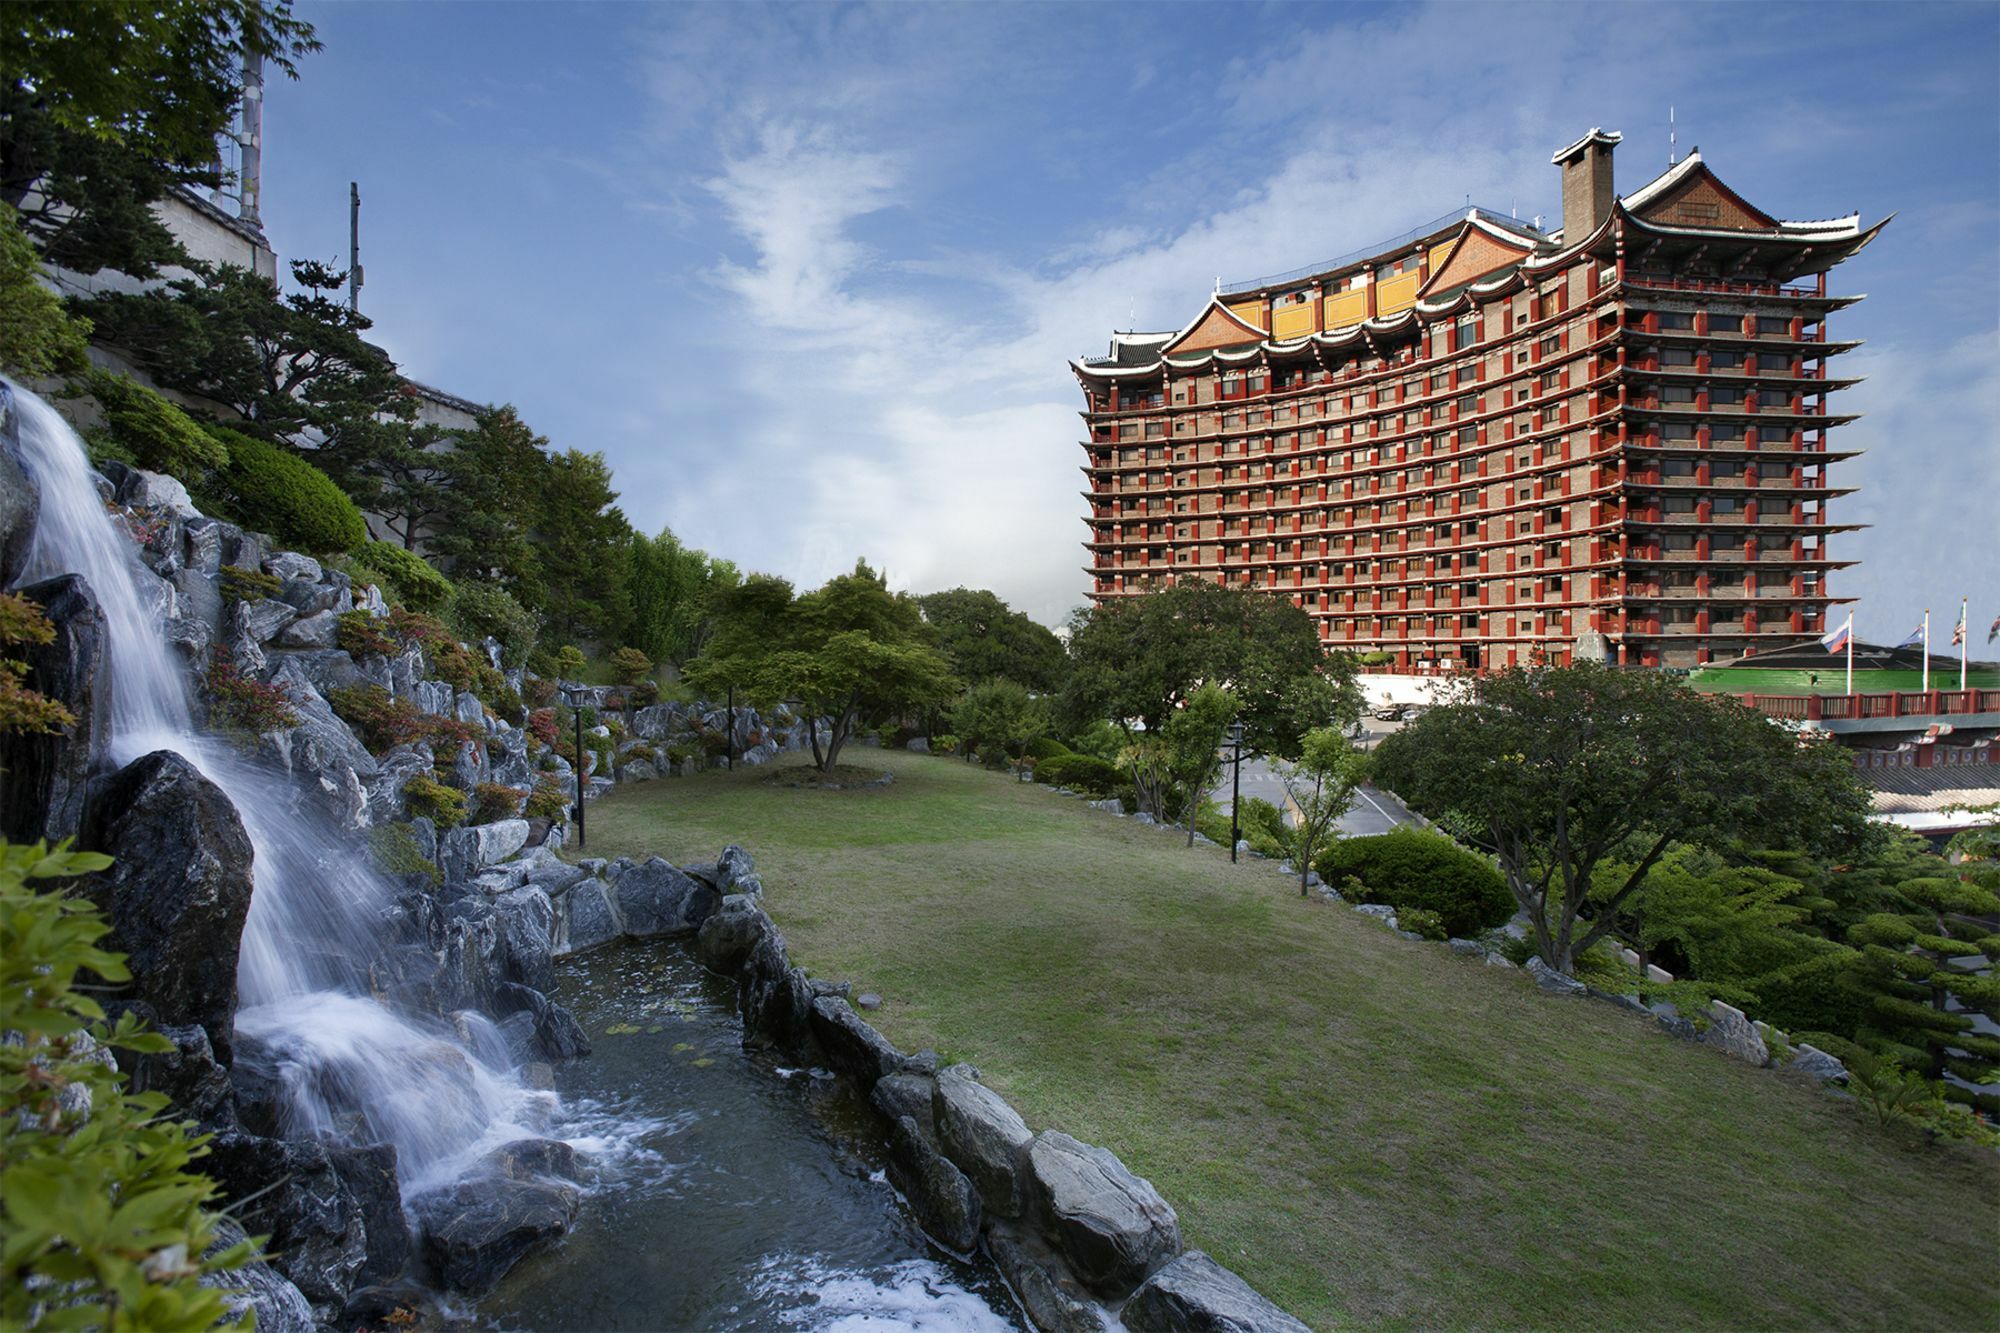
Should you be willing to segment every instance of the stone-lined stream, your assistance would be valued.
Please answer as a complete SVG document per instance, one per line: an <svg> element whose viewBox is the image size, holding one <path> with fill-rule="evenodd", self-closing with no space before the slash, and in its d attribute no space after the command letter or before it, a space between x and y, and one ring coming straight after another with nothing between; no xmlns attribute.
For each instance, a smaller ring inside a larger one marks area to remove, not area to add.
<svg viewBox="0 0 2000 1333"><path fill-rule="evenodd" d="M730 984L710 974L679 945L660 941L617 944L563 964L557 993L591 1035L593 1054L560 1066L555 1076L565 1104L598 1109L621 1128L618 1144L577 1142L591 1193L572 1235L559 1248L523 1263L477 1310L478 1324L507 1330L664 1329L976 1330L1024 1328L1011 1296L989 1267L950 1259L929 1245L884 1177L872 1112L834 1081L744 1050Z"/></svg>

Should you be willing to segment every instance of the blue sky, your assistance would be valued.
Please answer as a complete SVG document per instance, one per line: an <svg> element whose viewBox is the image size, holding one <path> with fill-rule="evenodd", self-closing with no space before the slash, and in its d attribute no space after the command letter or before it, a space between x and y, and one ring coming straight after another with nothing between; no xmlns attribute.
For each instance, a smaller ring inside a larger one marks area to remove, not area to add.
<svg viewBox="0 0 2000 1333"><path fill-rule="evenodd" d="M903 588L986 586L1052 624L1083 597L1079 396L1066 359L1101 349L1112 327L1177 328L1198 311L1212 284L1304 266L1396 234L1466 202L1548 216L1560 210L1551 152L1595 124L1622 131L1617 186L1628 192L1667 165L1667 109L1723 179L1778 216L1898 215L1879 241L1831 275L1833 289L1870 298L1834 320L1834 336L1868 341L1836 368L1870 377L1842 405L1869 414L1835 438L1868 454L1833 473L1862 492L1835 504L1836 518L1875 526L1835 541L1836 554L1864 561L1834 586L1861 599L1859 636L1894 642L1929 604L1942 625L1969 594L1979 632L2000 606L2000 5L882 5L302 4L327 47L267 96L265 223L282 257L345 258L347 181L363 190L364 310L408 375L480 401L511 402L554 443L607 455L634 523L810 585L866 556Z"/></svg>

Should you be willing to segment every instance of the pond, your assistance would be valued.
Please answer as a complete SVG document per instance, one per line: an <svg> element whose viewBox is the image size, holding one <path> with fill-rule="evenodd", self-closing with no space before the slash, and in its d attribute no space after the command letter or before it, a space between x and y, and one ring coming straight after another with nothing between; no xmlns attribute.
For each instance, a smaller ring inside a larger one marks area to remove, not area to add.
<svg viewBox="0 0 2000 1333"><path fill-rule="evenodd" d="M555 998L570 1007L591 1037L594 1053L556 1070L567 1123L557 1131L588 1157L586 1202L576 1228L562 1247L524 1263L475 1313L478 1326L508 1330L812 1329L817 1330L990 1330L1026 1328L1011 1294L986 1262L963 1262L931 1246L884 1175L877 1123L863 1101L825 1074L743 1050L731 984L709 973L679 944L624 942L564 964Z"/></svg>

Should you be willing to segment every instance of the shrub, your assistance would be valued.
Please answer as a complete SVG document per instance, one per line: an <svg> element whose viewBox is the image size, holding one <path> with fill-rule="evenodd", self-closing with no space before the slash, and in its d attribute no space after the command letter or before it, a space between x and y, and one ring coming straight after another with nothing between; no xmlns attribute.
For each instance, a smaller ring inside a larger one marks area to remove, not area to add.
<svg viewBox="0 0 2000 1333"><path fill-rule="evenodd" d="M200 1285L201 1277L240 1267L254 1256L247 1241L210 1257L216 1221L207 1208L217 1187L190 1167L208 1151L189 1123L168 1118L169 1099L160 1092L128 1093L120 1070L97 1057L102 1046L163 1055L174 1047L128 1012L107 1032L103 1011L78 982L82 974L113 985L130 979L122 957L96 947L110 927L87 899L34 888L109 867L110 857L36 845L0 845L0 1033L0 1154L6 1181L0 1204L0 1327L245 1329L250 1321L229 1316L226 1291Z"/></svg>
<svg viewBox="0 0 2000 1333"><path fill-rule="evenodd" d="M558 692L556 681L537 675L530 675L523 678L520 692L525 702L531 709L538 710L546 709L555 702Z"/></svg>
<svg viewBox="0 0 2000 1333"><path fill-rule="evenodd" d="M283 581L276 576L260 571L232 565L221 567L219 574L222 597L229 602L246 602L275 597L283 588Z"/></svg>
<svg viewBox="0 0 2000 1333"><path fill-rule="evenodd" d="M231 461L227 448L183 409L124 375L93 367L80 378L80 385L103 409L106 430L118 447L129 454L140 467L200 483L213 471L224 468Z"/></svg>
<svg viewBox="0 0 2000 1333"><path fill-rule="evenodd" d="M219 427L209 427L209 434L226 445L228 462L218 482L228 493L228 508L243 524L269 533L290 547L316 555L350 552L368 540L362 513L329 477L308 462L271 443Z"/></svg>
<svg viewBox="0 0 2000 1333"><path fill-rule="evenodd" d="M356 610L339 615L336 619L336 641L339 647L357 659L371 655L391 656L399 652L401 645L386 630L382 620L366 610Z"/></svg>
<svg viewBox="0 0 2000 1333"><path fill-rule="evenodd" d="M565 645L556 653L554 665L561 678L573 681L579 679L587 666L587 660L583 652L574 645Z"/></svg>
<svg viewBox="0 0 2000 1333"><path fill-rule="evenodd" d="M500 644L502 662L510 666L520 666L534 648L538 631L535 619L512 595L497 585L481 581L466 581L456 585L450 604L449 621L459 637L476 644L490 637Z"/></svg>
<svg viewBox="0 0 2000 1333"><path fill-rule="evenodd" d="M89 320L68 314L61 298L41 281L42 269L38 253L19 224L17 211L7 204L0 204L0 368L18 377L37 378L79 372L87 367L87 337L92 327Z"/></svg>
<svg viewBox="0 0 2000 1333"><path fill-rule="evenodd" d="M406 700L393 697L379 685L367 684L333 689L326 696L334 711L353 728L366 747L379 756L400 745L429 742L435 751L445 752L475 738L472 727L456 720L422 712Z"/></svg>
<svg viewBox="0 0 2000 1333"><path fill-rule="evenodd" d="M299 717L282 687L261 682L242 674L231 650L222 644L212 648L211 662L204 676L204 687L210 702L210 723L218 729L260 735L297 726Z"/></svg>
<svg viewBox="0 0 2000 1333"><path fill-rule="evenodd" d="M410 779L402 789L406 812L413 818L420 817L428 818L441 830L457 825L465 818L467 803L466 794L426 774L418 774Z"/></svg>
<svg viewBox="0 0 2000 1333"><path fill-rule="evenodd" d="M1099 720L1070 738L1068 747L1078 753L1091 755L1108 762L1116 762L1130 742L1124 731L1112 722Z"/></svg>
<svg viewBox="0 0 2000 1333"><path fill-rule="evenodd" d="M565 817L571 794L559 780L546 777L539 780L527 800L523 813L527 818L560 821Z"/></svg>
<svg viewBox="0 0 2000 1333"><path fill-rule="evenodd" d="M526 720L526 728L532 738L544 747L554 744L558 735L558 721L553 708L542 707L531 711Z"/></svg>
<svg viewBox="0 0 2000 1333"><path fill-rule="evenodd" d="M475 789L476 803L468 822L475 825L492 823L514 818L519 814L526 792L503 784L479 783Z"/></svg>
<svg viewBox="0 0 2000 1333"><path fill-rule="evenodd" d="M483 666L442 621L407 607L396 607L388 618L389 629L402 641L420 646L435 677L448 683L458 692L476 692L481 682L481 671L492 672L491 666ZM493 673L494 682L504 685L504 679Z"/></svg>
<svg viewBox="0 0 2000 1333"><path fill-rule="evenodd" d="M1072 751L1068 747L1052 738L1044 736L1030 741L1026 748L1026 755L1040 762L1063 756L1071 755Z"/></svg>
<svg viewBox="0 0 2000 1333"><path fill-rule="evenodd" d="M1452 937L1470 937L1505 923L1513 914L1516 905L1497 869L1440 835L1401 827L1387 835L1338 839L1321 854L1316 868L1326 881L1336 883L1351 875L1360 881L1362 901L1388 904L1398 909L1417 908L1438 913Z"/></svg>
<svg viewBox="0 0 2000 1333"><path fill-rule="evenodd" d="M435 862L424 856L410 823L398 822L376 826L369 834L371 854L377 866L386 874L400 878L414 876L423 878L434 888L442 883L442 871Z"/></svg>
<svg viewBox="0 0 2000 1333"><path fill-rule="evenodd" d="M1443 941L1450 937L1442 918L1438 913L1424 909L1414 908L1398 909L1397 920L1399 928L1431 941Z"/></svg>
<svg viewBox="0 0 2000 1333"><path fill-rule="evenodd" d="M1254 807L1263 806L1276 818L1277 827L1283 830L1282 816L1271 803L1252 798L1243 798L1236 821L1238 836L1249 844L1253 853L1273 859L1281 859L1287 855L1288 840L1275 837L1269 830L1270 821L1262 817ZM1205 801L1196 817L1196 832L1227 849L1230 844L1231 819L1215 802Z"/></svg>
<svg viewBox="0 0 2000 1333"><path fill-rule="evenodd" d="M619 683L629 686L636 685L652 671L654 664L644 652L632 647L623 647L610 654L610 662Z"/></svg>
<svg viewBox="0 0 2000 1333"><path fill-rule="evenodd" d="M26 686L28 663L4 652L19 644L47 644L54 640L55 628L39 606L18 594L0 592L0 733L15 731L33 733L56 732L75 724L76 718L65 706Z"/></svg>
<svg viewBox="0 0 2000 1333"><path fill-rule="evenodd" d="M1086 792L1096 799L1110 796L1124 780L1124 775L1116 765L1090 755L1067 753L1041 761L1036 767L1036 781Z"/></svg>
<svg viewBox="0 0 2000 1333"><path fill-rule="evenodd" d="M956 735L947 733L933 737L930 743L930 748L932 753L941 755L950 754L957 750L961 740Z"/></svg>
<svg viewBox="0 0 2000 1333"><path fill-rule="evenodd" d="M369 580L383 584L385 598L417 612L431 614L443 612L452 602L454 587L446 577L421 557L399 545L368 539L356 553L355 563L362 573L375 576Z"/></svg>

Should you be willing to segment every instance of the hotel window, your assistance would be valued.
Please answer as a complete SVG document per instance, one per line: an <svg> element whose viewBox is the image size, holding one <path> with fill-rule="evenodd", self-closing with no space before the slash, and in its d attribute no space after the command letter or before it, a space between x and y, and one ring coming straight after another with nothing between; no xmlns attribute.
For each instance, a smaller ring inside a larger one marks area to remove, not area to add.
<svg viewBox="0 0 2000 1333"><path fill-rule="evenodd" d="M1693 328L1693 317L1689 312L1666 311L1655 312L1658 328L1662 330L1687 331Z"/></svg>
<svg viewBox="0 0 2000 1333"><path fill-rule="evenodd" d="M1469 394L1460 397L1457 402L1457 409L1461 415L1469 415L1478 413L1480 403L1478 394Z"/></svg>
<svg viewBox="0 0 2000 1333"><path fill-rule="evenodd" d="M1541 340L1540 351L1545 356L1560 352L1562 347L1562 335L1558 333L1547 336Z"/></svg>

